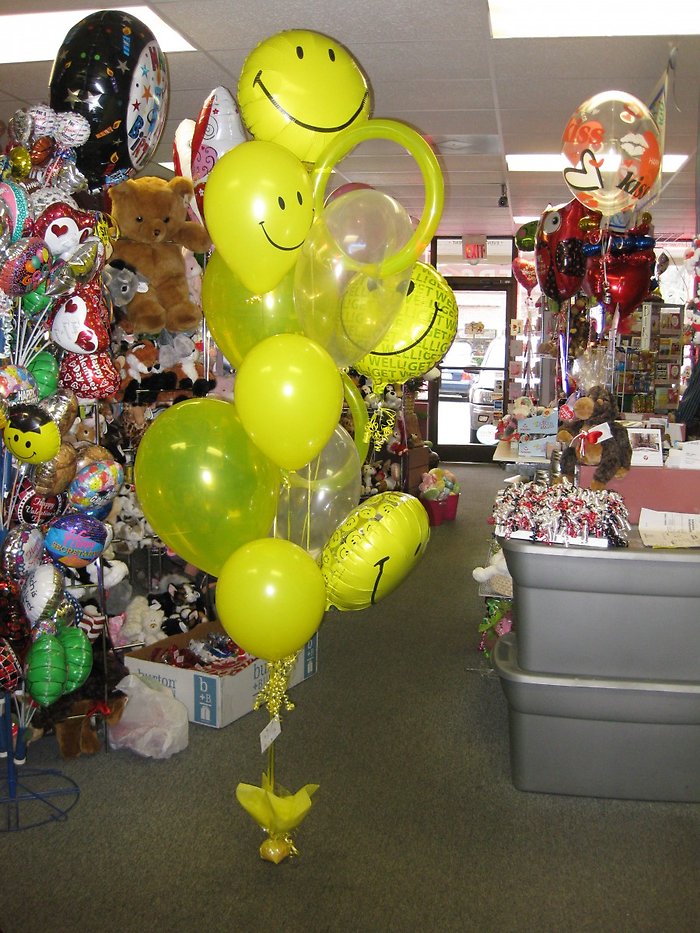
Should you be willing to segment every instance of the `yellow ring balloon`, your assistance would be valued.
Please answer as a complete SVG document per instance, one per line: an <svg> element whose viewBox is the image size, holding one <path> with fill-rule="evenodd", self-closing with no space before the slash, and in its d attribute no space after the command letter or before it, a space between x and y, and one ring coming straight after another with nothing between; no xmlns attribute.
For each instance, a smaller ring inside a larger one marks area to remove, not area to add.
<svg viewBox="0 0 700 933"><path fill-rule="evenodd" d="M365 436L368 422L368 412L363 398L359 390L346 371L340 371L343 383L345 400L353 420L354 440L360 459L361 464L365 462L369 446L369 439Z"/></svg>
<svg viewBox="0 0 700 933"><path fill-rule="evenodd" d="M410 266L421 256L433 237L441 217L444 203L444 179L434 152L421 136L409 126L398 121L386 119L368 119L360 124L350 127L338 134L321 155L312 173L314 207L317 217L324 207L326 184L334 166L359 144L371 139L384 139L396 143L404 148L413 156L421 171L425 192L425 201L422 216L412 236L404 247L381 264L379 271L380 276L387 277L400 272Z"/></svg>

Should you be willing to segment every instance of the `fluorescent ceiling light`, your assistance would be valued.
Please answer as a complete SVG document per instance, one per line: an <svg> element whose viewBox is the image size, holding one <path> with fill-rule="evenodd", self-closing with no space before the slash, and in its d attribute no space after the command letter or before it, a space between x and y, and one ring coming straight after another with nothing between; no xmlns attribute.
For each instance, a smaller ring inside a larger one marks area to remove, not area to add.
<svg viewBox="0 0 700 933"><path fill-rule="evenodd" d="M489 0L491 32L494 39L508 38L621 36L700 35L700 5L694 0L665 0L662 7L647 0L639 0L633 8L629 4L607 0L587 0L581 6L559 0L530 0L526 3L521 0Z"/></svg>
<svg viewBox="0 0 700 933"><path fill-rule="evenodd" d="M174 172L175 168L173 160L169 162L159 162L158 164L165 169Z"/></svg>
<svg viewBox="0 0 700 933"><path fill-rule="evenodd" d="M532 221L539 220L541 215L523 215L521 216L516 216L512 217L514 224L521 226Z"/></svg>
<svg viewBox="0 0 700 933"><path fill-rule="evenodd" d="M546 154L507 154L505 157L509 172L538 172L545 173L561 172L570 164L561 153L548 153ZM662 161L662 173L675 173L688 159L688 155L674 154L665 154Z"/></svg>
<svg viewBox="0 0 700 933"><path fill-rule="evenodd" d="M64 39L72 27L89 15L100 12L100 8L81 10L4 15L0 17L0 32L2 39L0 46L0 64L54 60ZM169 26L152 10L145 6L125 6L119 9L133 16L151 29L164 53L196 50L182 36Z"/></svg>

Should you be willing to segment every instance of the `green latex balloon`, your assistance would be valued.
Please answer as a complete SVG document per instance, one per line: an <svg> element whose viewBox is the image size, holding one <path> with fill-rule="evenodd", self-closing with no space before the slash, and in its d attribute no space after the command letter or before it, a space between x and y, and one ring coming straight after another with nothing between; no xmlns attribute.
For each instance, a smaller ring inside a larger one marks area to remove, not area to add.
<svg viewBox="0 0 700 933"><path fill-rule="evenodd" d="M135 465L136 493L145 516L161 540L176 553L202 570L217 577L227 557L240 545L268 535L275 516L280 482L280 471L253 443L244 429L234 403L214 398L193 398L179 403L158 416L145 433L139 445Z"/></svg>
<svg viewBox="0 0 700 933"><path fill-rule="evenodd" d="M293 270L286 275L274 289L261 294L256 294L248 290L232 270L226 265L219 252L215 251L207 263L202 282L202 305L207 324L216 344L235 368L239 366L247 352L267 337L284 333L301 333L301 327L296 314L294 299L294 275Z"/></svg>
<svg viewBox="0 0 700 933"><path fill-rule="evenodd" d="M55 357L50 353L46 351L41 351L27 367L35 379L38 387L40 400L52 395L56 391L58 384L58 380L59 364Z"/></svg>
<svg viewBox="0 0 700 933"><path fill-rule="evenodd" d="M48 706L58 700L63 693L67 677L65 649L57 637L50 634L42 634L31 646L26 657L26 668L25 681L26 689L34 700L41 706Z"/></svg>
<svg viewBox="0 0 700 933"><path fill-rule="evenodd" d="M86 633L80 628L73 626L68 626L59 631L57 637L64 649L65 654L66 676L63 692L70 693L79 688L85 682L91 671L93 663L93 655L92 646Z"/></svg>

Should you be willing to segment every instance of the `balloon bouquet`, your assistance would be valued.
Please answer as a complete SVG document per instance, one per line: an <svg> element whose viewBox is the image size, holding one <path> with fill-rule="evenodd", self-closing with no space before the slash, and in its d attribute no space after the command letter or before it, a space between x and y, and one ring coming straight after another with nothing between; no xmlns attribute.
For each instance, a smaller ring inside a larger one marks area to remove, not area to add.
<svg viewBox="0 0 700 933"><path fill-rule="evenodd" d="M435 232L444 198L442 175L432 150L414 130L394 120L370 119L370 94L366 78L349 50L331 37L304 30L288 30L263 41L247 57L238 82L238 105L247 136L235 140L235 103L227 101L225 118L213 128L207 104L198 121L212 132L185 125L176 144L183 175L189 170L205 182L198 206L215 247L203 273L202 298L205 320L217 345L236 368L233 401L190 399L159 415L139 445L135 468L137 490L146 518L166 544L218 578L215 605L224 628L243 649L269 662L270 678L256 705L266 705L273 728L278 723L289 674L297 653L318 628L328 607L357 611L387 596L413 568L427 546L429 529L426 511L413 497L392 491L360 505L361 458L367 451L365 403L344 370L367 357L385 339L402 308L417 261ZM385 140L405 148L419 164L425 187L425 208L415 229L406 211L394 199L364 185L329 199L325 189L334 166L357 146L369 140ZM276 863L294 851L290 833L310 808L311 784L290 797L275 787L273 743L261 786L239 784L237 798L269 835L260 854ZM430 348L441 355L456 326L456 313L438 281L424 268L420 273L433 302L416 330L395 336L392 352L398 357L438 320ZM339 424L344 399L355 420L355 439ZM213 97L225 100L225 89L216 88ZM172 464L166 478L162 462Z"/></svg>
<svg viewBox="0 0 700 933"><path fill-rule="evenodd" d="M80 414L113 395L121 380L110 352L111 302L101 280L114 232L111 218L101 210L80 207L83 197L99 197L105 187L133 174L150 157L164 127L167 86L166 62L150 30L125 12L108 11L88 16L69 31L55 61L50 84L51 102L16 111L9 123L9 146L0 159L0 429L0 688L13 696L20 725L19 743L33 713L81 687L92 670L94 641L101 631L83 619L82 605L69 589L72 572L98 562L111 537L111 526L104 521L123 482L123 467L100 443L97 414L95 443L77 445L70 431ZM134 109L148 83L150 106ZM10 700L5 703L5 717L11 716Z"/></svg>
<svg viewBox="0 0 700 933"><path fill-rule="evenodd" d="M561 150L567 163L562 175L574 198L569 203L546 207L534 231L535 278L542 291L561 310L564 302L579 292L600 305L606 314L605 329L609 336L628 331L632 313L652 291L655 259L650 213L643 211L637 220L636 212L652 189L661 170L662 155L659 129L646 105L626 92L606 91L586 100L575 110L564 130ZM567 365L566 326L559 323L557 352L564 381ZM525 287L532 282L532 267L520 257L514 261L514 274ZM532 240L530 226L520 231L529 244Z"/></svg>

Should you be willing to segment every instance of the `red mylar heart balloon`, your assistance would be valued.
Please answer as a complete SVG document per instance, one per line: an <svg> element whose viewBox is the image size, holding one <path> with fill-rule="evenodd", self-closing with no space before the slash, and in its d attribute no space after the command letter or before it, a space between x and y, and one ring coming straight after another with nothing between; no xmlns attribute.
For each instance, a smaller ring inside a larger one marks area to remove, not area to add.
<svg viewBox="0 0 700 933"><path fill-rule="evenodd" d="M529 296L537 283L535 263L522 257L516 257L512 263L512 269L514 277L527 292Z"/></svg>

